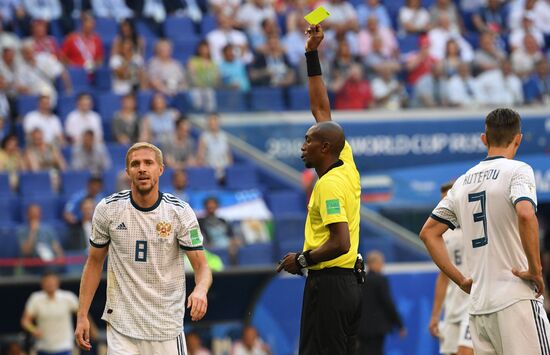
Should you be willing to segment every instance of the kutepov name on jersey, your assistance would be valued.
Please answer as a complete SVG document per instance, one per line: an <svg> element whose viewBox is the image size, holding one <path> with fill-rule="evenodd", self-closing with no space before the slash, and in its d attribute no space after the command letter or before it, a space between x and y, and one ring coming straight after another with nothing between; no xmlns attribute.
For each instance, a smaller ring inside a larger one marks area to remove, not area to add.
<svg viewBox="0 0 550 355"><path fill-rule="evenodd" d="M500 173L500 169L488 169L482 171L471 174L467 174L464 178L463 185L473 184L478 183L489 180L497 180Z"/></svg>
<svg viewBox="0 0 550 355"><path fill-rule="evenodd" d="M420 155L427 155L438 154L447 149L451 153L473 153L484 152L486 149L479 138L479 133L455 133L451 134L439 133L434 134L396 135L352 136L347 138L356 156L371 156L380 155L395 156L411 154ZM295 158L301 156L300 148L303 143L303 138L271 138L266 140L265 150L268 155L274 158Z"/></svg>

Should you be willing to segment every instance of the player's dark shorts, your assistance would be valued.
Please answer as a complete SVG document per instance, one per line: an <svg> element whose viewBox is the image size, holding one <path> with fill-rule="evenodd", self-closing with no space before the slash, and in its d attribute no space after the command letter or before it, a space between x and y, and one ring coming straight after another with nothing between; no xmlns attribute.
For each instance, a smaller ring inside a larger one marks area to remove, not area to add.
<svg viewBox="0 0 550 355"><path fill-rule="evenodd" d="M352 269L329 268L316 271L310 270L305 285L302 308L299 355L348 355L355 354L357 335L361 312L361 297L360 286Z"/></svg>

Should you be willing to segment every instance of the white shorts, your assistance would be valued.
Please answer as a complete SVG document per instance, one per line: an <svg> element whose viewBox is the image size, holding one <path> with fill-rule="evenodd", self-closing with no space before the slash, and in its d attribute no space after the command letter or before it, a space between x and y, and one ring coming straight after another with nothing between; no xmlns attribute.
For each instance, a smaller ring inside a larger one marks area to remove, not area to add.
<svg viewBox="0 0 550 355"><path fill-rule="evenodd" d="M440 354L453 354L457 353L460 327L460 322L451 323L444 321L440 325Z"/></svg>
<svg viewBox="0 0 550 355"><path fill-rule="evenodd" d="M460 329L458 337L458 346L473 349L473 344L471 335L469 321L470 323L470 315L466 312L460 324Z"/></svg>
<svg viewBox="0 0 550 355"><path fill-rule="evenodd" d="M183 332L176 338L172 340L162 341L150 341L137 339L126 336L120 333L107 323L107 355L186 355L187 353L185 339Z"/></svg>
<svg viewBox="0 0 550 355"><path fill-rule="evenodd" d="M502 310L490 314L470 316L470 325L475 354L480 355L545 355L550 354L550 324L541 302L533 300L522 300Z"/></svg>

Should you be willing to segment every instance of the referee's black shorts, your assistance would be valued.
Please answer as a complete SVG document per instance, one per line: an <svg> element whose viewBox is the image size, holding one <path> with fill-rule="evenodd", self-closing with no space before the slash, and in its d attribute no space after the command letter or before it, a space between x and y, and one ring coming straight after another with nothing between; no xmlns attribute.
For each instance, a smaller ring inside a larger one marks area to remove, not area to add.
<svg viewBox="0 0 550 355"><path fill-rule="evenodd" d="M305 285L302 308L300 338L299 355L350 355L355 354L357 335L361 312L361 295L360 286L352 269L334 268L329 268L316 271L310 269Z"/></svg>

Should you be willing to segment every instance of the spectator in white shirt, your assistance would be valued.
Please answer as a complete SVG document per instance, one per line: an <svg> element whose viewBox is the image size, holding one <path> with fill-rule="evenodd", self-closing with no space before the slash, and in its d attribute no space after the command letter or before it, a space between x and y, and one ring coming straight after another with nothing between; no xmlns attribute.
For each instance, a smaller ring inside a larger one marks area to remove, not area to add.
<svg viewBox="0 0 550 355"><path fill-rule="evenodd" d="M232 27L232 19L225 15L218 15L217 19L218 23L218 27L214 30L207 34L207 39L212 57L215 62L220 62L223 57L222 53L223 49L226 45L230 44L234 50L235 58L240 60L246 64L252 63L253 57L249 50L248 40L245 34L241 31L237 30Z"/></svg>
<svg viewBox="0 0 550 355"><path fill-rule="evenodd" d="M100 176L111 167L111 159L107 150L103 142L99 141L95 138L93 130L85 130L80 138L80 142L73 145L71 163L72 169L77 170L87 170L96 176Z"/></svg>
<svg viewBox="0 0 550 355"><path fill-rule="evenodd" d="M396 110L401 108L405 95L402 85L398 81L395 76L395 73L390 66L382 66L379 70L377 76L371 81L371 87L374 98L375 106L381 108L392 110Z"/></svg>
<svg viewBox="0 0 550 355"><path fill-rule="evenodd" d="M392 27L392 25L389 14L385 6L381 2L380 0L364 0L364 2L358 5L357 8L358 23L361 28L365 26L368 18L371 16L377 17L380 26L390 28Z"/></svg>
<svg viewBox="0 0 550 355"><path fill-rule="evenodd" d="M459 14L455 5L451 0L436 0L434 4L430 8L431 22L434 26L439 23L440 16L443 14L446 15L449 20L449 30L453 33L461 33L461 23Z"/></svg>
<svg viewBox="0 0 550 355"><path fill-rule="evenodd" d="M123 0L91 0L91 4L94 15L101 18L112 18L118 21L124 19L129 18L133 16L133 12L127 6Z"/></svg>
<svg viewBox="0 0 550 355"><path fill-rule="evenodd" d="M217 16L221 14L227 16L232 17L236 16L237 12L241 6L242 0L208 0L208 2L211 12Z"/></svg>
<svg viewBox="0 0 550 355"><path fill-rule="evenodd" d="M72 143L76 143L80 141L82 135L85 131L90 130L94 132L95 137L99 142L103 141L103 130L100 117L96 112L92 111L93 105L93 101L91 95L87 93L79 95L77 99L77 105L76 109L68 114L65 124L65 131L67 136Z"/></svg>
<svg viewBox="0 0 550 355"><path fill-rule="evenodd" d="M269 19L276 20L276 15L271 3L266 0L248 0L245 4L241 6L237 13L237 27L245 29L251 41L252 46L256 47L257 42L261 41L262 35L262 24L264 20Z"/></svg>
<svg viewBox="0 0 550 355"><path fill-rule="evenodd" d="M512 72L510 61L506 59L501 64L501 68L499 69L487 71L479 75L476 79L477 94L478 96L477 100L480 104L489 105L501 105L510 106L523 104L524 100L521 80Z"/></svg>
<svg viewBox="0 0 550 355"><path fill-rule="evenodd" d="M399 23L399 31L404 34L416 34L420 33L425 32L429 29L430 23L430 15L428 11L424 8L422 6L421 0L406 0L405 4L406 5L400 8L398 17Z"/></svg>
<svg viewBox="0 0 550 355"><path fill-rule="evenodd" d="M496 69L500 67L500 62L506 58L506 54L499 48L495 44L495 34L490 31L486 31L481 34L479 41L479 48L475 52L473 62L475 72L478 73L488 70Z"/></svg>
<svg viewBox="0 0 550 355"><path fill-rule="evenodd" d="M545 42L543 33L539 29L535 27L534 22L534 18L535 18L533 13L526 13L523 18L521 22L522 26L511 31L509 38L509 44L512 50L512 51L519 47L523 47L523 41L525 34L530 33L536 40L540 48L544 48Z"/></svg>
<svg viewBox="0 0 550 355"><path fill-rule="evenodd" d="M119 42L117 51L110 57L109 65L112 71L112 89L115 94L122 95L128 94L141 89L145 88L146 79L145 70L145 64L142 56L139 52L135 51L134 44L131 39L124 39Z"/></svg>
<svg viewBox="0 0 550 355"><path fill-rule="evenodd" d="M160 92L165 95L174 96L188 86L183 65L172 57L172 43L166 39L162 39L157 41L155 48L155 56L150 61L148 65L148 71L149 83L153 89Z"/></svg>
<svg viewBox="0 0 550 355"><path fill-rule="evenodd" d="M35 129L39 129L43 135L43 139L46 144L50 144L60 146L64 144L63 130L59 117L52 113L51 99L48 94L44 93L39 97L37 110L27 113L23 120L23 128L26 135L29 136Z"/></svg>
<svg viewBox="0 0 550 355"><path fill-rule="evenodd" d="M458 33L453 33L450 29L450 24L448 16L442 12L439 16L439 24L428 32L428 36L430 44L430 52L431 56L438 60L442 60L445 56L445 51L447 43L450 39L454 39L460 49L460 56L462 61L469 62L473 60L473 50L470 44Z"/></svg>
<svg viewBox="0 0 550 355"><path fill-rule="evenodd" d="M523 46L519 47L514 50L511 56L511 60L513 71L518 74L519 77L524 78L530 75L533 71L535 67L535 63L545 57L541 50L536 40L532 34L527 33L524 35Z"/></svg>
<svg viewBox="0 0 550 355"><path fill-rule="evenodd" d="M452 76L448 81L447 87L448 91L448 103L452 106L466 107L476 104L476 83L471 74L470 67L468 63L463 62L458 65L457 73Z"/></svg>
<svg viewBox="0 0 550 355"><path fill-rule="evenodd" d="M342 35L349 31L356 32L359 28L358 24L357 13L352 4L343 0L330 0L322 5L331 15L324 21L323 26L327 32L334 31L337 36Z"/></svg>
<svg viewBox="0 0 550 355"><path fill-rule="evenodd" d="M57 102L57 92L55 86L55 79L62 78L66 93L72 93L72 87L71 80L68 73L58 59L53 55L47 52L40 52L36 53L34 47L34 41L27 39L22 43L21 50L21 59L16 71L16 81L18 86L24 93L32 95L38 95L45 91L49 92L52 100L52 106L55 106Z"/></svg>
<svg viewBox="0 0 550 355"><path fill-rule="evenodd" d="M262 340L258 335L256 328L251 325L248 325L243 328L242 332L242 336L240 340L236 341L232 348L231 355L270 355L271 353L268 345L262 341Z"/></svg>
<svg viewBox="0 0 550 355"><path fill-rule="evenodd" d="M40 19L48 21L56 20L60 18L62 14L61 4L59 0L23 0L23 4L26 12L29 14L32 19Z"/></svg>

